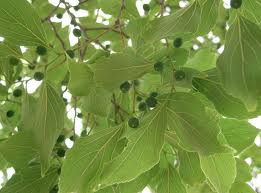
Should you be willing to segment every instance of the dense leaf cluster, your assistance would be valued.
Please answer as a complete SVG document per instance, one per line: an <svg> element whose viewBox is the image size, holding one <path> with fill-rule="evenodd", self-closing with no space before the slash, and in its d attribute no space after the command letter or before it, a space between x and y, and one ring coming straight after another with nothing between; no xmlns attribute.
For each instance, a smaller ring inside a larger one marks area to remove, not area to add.
<svg viewBox="0 0 261 193"><path fill-rule="evenodd" d="M57 5L52 5L46 0L0 0L0 86L0 169L5 176L0 193L139 193L146 187L158 193L254 193L247 183L261 171L261 150L254 142L260 131L247 121L261 114L261 0L232 0L226 9L222 0L189 0L184 8L178 0L153 0L148 4L137 6L141 1L131 0L80 0L77 5L67 3L71 1L59 0ZM6 172L11 166L16 170L11 179L7 179ZM62 25L65 18L70 18L69 25ZM35 91L31 91L32 84L40 85ZM245 158L252 158L250 166L245 162ZM70 42L69 37L74 39L76 43ZM71 148L67 142L74 143Z"/></svg>

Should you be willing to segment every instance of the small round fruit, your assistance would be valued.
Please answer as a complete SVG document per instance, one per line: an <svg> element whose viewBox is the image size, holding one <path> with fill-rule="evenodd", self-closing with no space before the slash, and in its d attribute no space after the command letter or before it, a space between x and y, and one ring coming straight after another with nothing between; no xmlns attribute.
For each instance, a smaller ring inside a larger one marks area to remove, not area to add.
<svg viewBox="0 0 261 193"><path fill-rule="evenodd" d="M145 12L149 12L150 10L150 5L148 4L143 4L143 9Z"/></svg>
<svg viewBox="0 0 261 193"><path fill-rule="evenodd" d="M127 81L123 83L120 85L120 90L124 93L128 92L131 86L131 84Z"/></svg>
<svg viewBox="0 0 261 193"><path fill-rule="evenodd" d="M231 0L230 2L230 6L235 9L236 9L240 8L242 4L242 0Z"/></svg>
<svg viewBox="0 0 261 193"><path fill-rule="evenodd" d="M57 155L60 157L64 157L65 156L65 152L66 152L63 148L59 148L57 151Z"/></svg>
<svg viewBox="0 0 261 193"><path fill-rule="evenodd" d="M67 55L71 58L74 58L75 56L75 54L73 50L68 50L66 51Z"/></svg>
<svg viewBox="0 0 261 193"><path fill-rule="evenodd" d="M37 46L36 51L37 54L41 56L46 55L47 54L47 50L46 47L42 46Z"/></svg>
<svg viewBox="0 0 261 193"><path fill-rule="evenodd" d="M181 70L177 70L175 73L175 78L178 82L179 81L183 80L186 76L185 72Z"/></svg>
<svg viewBox="0 0 261 193"><path fill-rule="evenodd" d="M151 96L147 98L145 102L146 102L146 103L149 108L155 107L157 104L157 99L153 97L151 97Z"/></svg>
<svg viewBox="0 0 261 193"><path fill-rule="evenodd" d="M48 192L51 193L58 193L59 190L58 185L56 185Z"/></svg>
<svg viewBox="0 0 261 193"><path fill-rule="evenodd" d="M8 112L7 110L6 116L9 118L13 117L15 113L13 110L9 110Z"/></svg>
<svg viewBox="0 0 261 193"><path fill-rule="evenodd" d="M20 89L15 89L13 92L13 96L16 97L20 97L22 94L22 90Z"/></svg>
<svg viewBox="0 0 261 193"><path fill-rule="evenodd" d="M83 116L83 114L82 113L78 113L77 116L78 118L82 118Z"/></svg>
<svg viewBox="0 0 261 193"><path fill-rule="evenodd" d="M164 64L162 62L158 62L154 64L154 70L158 72L162 72L164 67Z"/></svg>
<svg viewBox="0 0 261 193"><path fill-rule="evenodd" d="M57 172L59 176L61 173L61 168L58 168Z"/></svg>
<svg viewBox="0 0 261 193"><path fill-rule="evenodd" d="M68 100L67 99L63 97L63 100L66 105L68 104Z"/></svg>
<svg viewBox="0 0 261 193"><path fill-rule="evenodd" d="M81 133L81 137L83 137L87 135L87 131L85 130L84 129Z"/></svg>
<svg viewBox="0 0 261 193"><path fill-rule="evenodd" d="M138 102L142 101L144 99L140 96L137 96L136 99Z"/></svg>
<svg viewBox="0 0 261 193"><path fill-rule="evenodd" d="M15 57L11 56L9 59L9 63L14 66L18 65L19 63L19 59L18 59Z"/></svg>
<svg viewBox="0 0 261 193"><path fill-rule="evenodd" d="M134 80L133 82L135 86L139 86L140 85L140 81L138 80Z"/></svg>
<svg viewBox="0 0 261 193"><path fill-rule="evenodd" d="M152 92L151 91L150 96L156 98L158 95L158 93L156 92Z"/></svg>
<svg viewBox="0 0 261 193"><path fill-rule="evenodd" d="M63 135L59 135L59 137L57 139L57 143L61 143L65 140L65 136Z"/></svg>
<svg viewBox="0 0 261 193"><path fill-rule="evenodd" d="M80 29L75 28L73 31L73 35L76 37L81 37L81 33L82 34Z"/></svg>
<svg viewBox="0 0 261 193"><path fill-rule="evenodd" d="M21 81L22 79L22 77L20 75L17 79L17 81Z"/></svg>
<svg viewBox="0 0 261 193"><path fill-rule="evenodd" d="M80 6L76 5L78 6L75 6L73 7L75 11L78 11L80 8Z"/></svg>
<svg viewBox="0 0 261 193"><path fill-rule="evenodd" d="M72 135L69 139L72 141L75 141L75 137L73 136Z"/></svg>
<svg viewBox="0 0 261 193"><path fill-rule="evenodd" d="M128 121L128 123L129 127L133 128L137 128L139 125L139 119L135 117L131 117Z"/></svg>
<svg viewBox="0 0 261 193"><path fill-rule="evenodd" d="M35 69L35 65L30 64L29 66L28 64L28 68L31 70L34 70Z"/></svg>
<svg viewBox="0 0 261 193"><path fill-rule="evenodd" d="M55 16L59 19L62 19L63 15L62 13L59 13Z"/></svg>
<svg viewBox="0 0 261 193"><path fill-rule="evenodd" d="M141 102L138 107L139 110L142 111L146 111L147 107L147 104L145 102Z"/></svg>
<svg viewBox="0 0 261 193"><path fill-rule="evenodd" d="M34 77L34 78L36 81L40 81L44 79L44 74L41 72L35 72Z"/></svg>
<svg viewBox="0 0 261 193"><path fill-rule="evenodd" d="M183 42L182 38L176 38L173 42L173 46L176 48L180 48L182 46Z"/></svg>

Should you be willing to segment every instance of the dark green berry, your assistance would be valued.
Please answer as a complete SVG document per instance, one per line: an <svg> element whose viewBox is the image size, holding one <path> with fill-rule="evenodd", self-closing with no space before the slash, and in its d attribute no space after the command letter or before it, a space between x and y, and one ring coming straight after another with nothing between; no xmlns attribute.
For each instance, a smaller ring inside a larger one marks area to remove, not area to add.
<svg viewBox="0 0 261 193"><path fill-rule="evenodd" d="M142 101L144 99L140 96L137 96L136 99L138 102Z"/></svg>
<svg viewBox="0 0 261 193"><path fill-rule="evenodd" d="M230 2L230 6L235 9L236 9L240 8L242 4L242 0L231 0Z"/></svg>
<svg viewBox="0 0 261 193"><path fill-rule="evenodd" d="M63 100L66 105L68 104L68 100L67 99L63 97Z"/></svg>
<svg viewBox="0 0 261 193"><path fill-rule="evenodd" d="M17 79L17 81L21 81L22 79L22 77L20 75Z"/></svg>
<svg viewBox="0 0 261 193"><path fill-rule="evenodd" d="M68 50L66 51L67 55L71 58L74 58L75 56L75 54L73 50Z"/></svg>
<svg viewBox="0 0 261 193"><path fill-rule="evenodd" d="M74 5L74 10L77 11L81 8L80 7L79 5L75 6Z"/></svg>
<svg viewBox="0 0 261 193"><path fill-rule="evenodd" d="M104 46L106 47L104 48L109 49L110 48L110 44L108 44Z"/></svg>
<svg viewBox="0 0 261 193"><path fill-rule="evenodd" d="M82 118L83 116L83 114L82 113L78 113L77 116L78 118Z"/></svg>
<svg viewBox="0 0 261 193"><path fill-rule="evenodd" d="M176 72L175 70L175 78L178 82L179 81L183 80L186 76L185 72L181 70L177 70Z"/></svg>
<svg viewBox="0 0 261 193"><path fill-rule="evenodd" d="M63 15L62 13L59 13L55 16L59 19L62 19Z"/></svg>
<svg viewBox="0 0 261 193"><path fill-rule="evenodd" d="M13 110L9 110L8 112L7 110L6 116L9 118L14 116L15 112Z"/></svg>
<svg viewBox="0 0 261 193"><path fill-rule="evenodd" d="M133 128L137 128L139 125L139 119L135 117L131 117L128 121L128 123L129 127Z"/></svg>
<svg viewBox="0 0 261 193"><path fill-rule="evenodd" d="M157 98L158 94L157 92L152 92L151 91L150 96L155 98L156 96Z"/></svg>
<svg viewBox="0 0 261 193"><path fill-rule="evenodd" d="M182 38L176 38L173 42L173 46L176 48L180 48L182 46L183 42Z"/></svg>
<svg viewBox="0 0 261 193"><path fill-rule="evenodd" d="M124 93L128 92L131 86L131 84L127 81L123 83L120 85L120 90Z"/></svg>
<svg viewBox="0 0 261 193"><path fill-rule="evenodd" d="M28 64L28 68L31 70L34 70L35 69L35 65L30 64L29 66Z"/></svg>
<svg viewBox="0 0 261 193"><path fill-rule="evenodd" d="M60 157L64 157L65 156L65 152L66 152L63 148L59 148L57 151L57 155Z"/></svg>
<svg viewBox="0 0 261 193"><path fill-rule="evenodd" d="M61 143L65 140L65 136L63 135L59 135L59 137L57 139L57 143Z"/></svg>
<svg viewBox="0 0 261 193"><path fill-rule="evenodd" d="M150 5L148 4L143 4L143 9L145 12L149 12L150 10Z"/></svg>
<svg viewBox="0 0 261 193"><path fill-rule="evenodd" d="M20 89L15 89L13 92L13 96L16 97L20 97L22 94L22 90Z"/></svg>
<svg viewBox="0 0 261 193"><path fill-rule="evenodd" d="M158 72L162 72L164 67L164 64L162 62L158 62L154 64L154 70Z"/></svg>
<svg viewBox="0 0 261 193"><path fill-rule="evenodd" d="M58 185L56 185L48 192L51 193L58 193L59 190Z"/></svg>
<svg viewBox="0 0 261 193"><path fill-rule="evenodd" d="M147 104L145 102L141 102L138 107L139 110L142 111L146 111L147 107Z"/></svg>
<svg viewBox="0 0 261 193"><path fill-rule="evenodd" d="M157 104L157 99L153 97L151 97L151 96L147 98L145 102L146 102L146 103L149 108L155 107Z"/></svg>
<svg viewBox="0 0 261 193"><path fill-rule="evenodd" d="M133 82L135 86L139 86L140 85L140 81L138 80L134 80Z"/></svg>
<svg viewBox="0 0 261 193"><path fill-rule="evenodd" d="M81 37L81 30L76 28L73 30L73 35L76 37Z"/></svg>
<svg viewBox="0 0 261 193"><path fill-rule="evenodd" d="M87 131L85 130L84 129L81 133L81 137L83 137L87 135Z"/></svg>
<svg viewBox="0 0 261 193"><path fill-rule="evenodd" d="M40 81L44 79L44 74L41 72L35 72L34 77L34 78L36 81Z"/></svg>
<svg viewBox="0 0 261 193"><path fill-rule="evenodd" d="M19 63L19 59L18 59L15 57L11 56L9 59L9 63L14 66L18 65Z"/></svg>
<svg viewBox="0 0 261 193"><path fill-rule="evenodd" d="M57 172L59 176L61 173L61 168L58 168Z"/></svg>
<svg viewBox="0 0 261 193"><path fill-rule="evenodd" d="M41 56L46 55L47 54L47 50L46 47L42 46L37 46L36 51L37 54Z"/></svg>
<svg viewBox="0 0 261 193"><path fill-rule="evenodd" d="M69 139L72 141L75 141L75 137L73 136L72 135Z"/></svg>

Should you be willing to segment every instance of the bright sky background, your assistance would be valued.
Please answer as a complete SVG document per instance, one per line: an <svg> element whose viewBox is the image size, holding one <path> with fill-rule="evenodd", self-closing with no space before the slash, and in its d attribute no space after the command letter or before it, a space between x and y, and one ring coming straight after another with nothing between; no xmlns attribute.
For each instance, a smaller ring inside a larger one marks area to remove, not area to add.
<svg viewBox="0 0 261 193"><path fill-rule="evenodd" d="M28 93L33 93L40 85L42 83L34 80L30 80L32 81L29 81L27 86L28 90ZM139 12L141 16L145 15L143 10L142 5L146 3L148 3L152 0L137 0L136 4ZM82 119L76 117L76 123L75 127L77 136L78 135L80 135L83 128L82 127ZM258 176L249 183L252 187L259 187L260 190L261 188L261 174L258 175ZM251 120L249 122L258 128L261 129L261 117L259 117ZM69 16L66 12L63 16L63 18L62 23L64 27L70 25L70 21L71 21ZM88 16L88 12L84 10L75 11L72 9L71 11L77 16L83 17L84 16ZM68 117L73 120L75 112L73 108L69 105L67 105ZM106 15L101 10L100 15L101 16L97 18L97 22L102 22L102 17L109 19L111 15ZM213 36L213 33L210 32L208 36L208 37L212 39L213 42L217 43L220 41L219 37ZM77 43L78 39L71 33L69 37L70 39L71 45L73 45ZM15 172L13 168L9 168L7 171L8 177L9 180L11 177ZM65 143L70 149L73 145L73 143L70 139L66 139ZM224 7L229 9L230 7L230 0L223 0L224 2ZM68 2L72 5L74 6L78 4L78 0L65 0ZM68 91L64 95L65 98L67 98L69 102L71 99L71 95ZM180 6L183 7L188 5L188 1L180 1ZM261 145L260 138L261 137L257 137L255 141L255 143L259 146ZM49 0L49 2L55 5L57 5L59 1L60 0ZM150 193L152 192L148 189L150 188L145 188L142 193ZM60 20L53 16L52 21L55 22L61 22ZM203 42L205 38L201 37L196 38L199 42ZM3 174L0 170L0 185L2 182ZM198 49L198 45L194 45L193 49ZM224 47L221 47L219 51L220 53L223 51ZM251 164L251 159L247 159L247 163ZM77 112L80 112L80 109L76 109ZM105 25L107 24L108 25L105 20ZM0 130L1 128L1 123L0 125ZM72 31L73 27L71 27Z"/></svg>

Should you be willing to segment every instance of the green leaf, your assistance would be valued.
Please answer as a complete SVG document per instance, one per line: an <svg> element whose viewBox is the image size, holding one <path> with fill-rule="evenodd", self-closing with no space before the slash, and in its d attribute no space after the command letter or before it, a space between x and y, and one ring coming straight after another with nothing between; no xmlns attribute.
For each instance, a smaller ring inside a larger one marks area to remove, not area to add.
<svg viewBox="0 0 261 193"><path fill-rule="evenodd" d="M30 167L23 169L14 175L0 191L0 193L33 193L37 192L38 193L46 193L50 191L50 190L55 184L58 178L58 175L56 167L51 169L46 173L45 177L41 177L40 172L41 174L41 170L39 166L32 166L34 167Z"/></svg>
<svg viewBox="0 0 261 193"><path fill-rule="evenodd" d="M181 177L184 182L192 186L205 180L205 176L201 169L199 157L197 153L189 152L185 151L180 149L178 152L178 156L180 163L179 168L179 172Z"/></svg>
<svg viewBox="0 0 261 193"><path fill-rule="evenodd" d="M225 137L227 141L230 146L237 150L238 153L242 152L245 149L253 144L256 137L259 132L259 130L246 121L242 121L233 119L221 119L220 122L220 126L222 130L222 132Z"/></svg>
<svg viewBox="0 0 261 193"><path fill-rule="evenodd" d="M17 56L17 57L21 56L21 52L19 47L17 46L15 46L5 41L3 42L1 42L0 45L0 58L5 58L9 56Z"/></svg>
<svg viewBox="0 0 261 193"><path fill-rule="evenodd" d="M261 69L260 67L261 63L261 57L258 53L261 49L261 29L255 24L241 16L238 16L233 24L230 28L226 36L225 49L222 55L218 58L217 65L218 68L221 73L223 86L227 92L237 98L241 99L247 106L250 111L254 111L257 106L257 101L261 91L259 84L261 80L261 75L260 77Z"/></svg>
<svg viewBox="0 0 261 193"><path fill-rule="evenodd" d="M59 183L60 193L76 192L83 193L93 189L97 183L97 178L98 180L101 172L102 172L104 164L112 159L112 155L123 130L124 125L113 128L103 129L92 135L80 139L76 141L76 143L72 149L68 151L66 155L66 159L62 167L61 179Z"/></svg>
<svg viewBox="0 0 261 193"><path fill-rule="evenodd" d="M215 154L208 156L200 156L200 159L201 167L206 176L215 189L218 193L229 193L229 191L236 177L236 162L232 154L228 153L221 153L219 154Z"/></svg>
<svg viewBox="0 0 261 193"><path fill-rule="evenodd" d="M257 192L253 190L250 186L245 183L241 182L237 182L235 183L234 183L229 193L255 193Z"/></svg>
<svg viewBox="0 0 261 193"><path fill-rule="evenodd" d="M46 45L47 43L46 36L44 31L39 17L32 7L31 7L30 3L25 0L18 0L20 1L12 0L7 1L5 0L0 0L1 9L0 14L0 36L2 36L12 43L19 45L27 46L42 45Z"/></svg>
<svg viewBox="0 0 261 193"><path fill-rule="evenodd" d="M38 156L37 149L33 147L33 142L31 133L27 132L19 132L18 134L14 135L6 140L0 143L0 151L1 153L8 162L15 168L23 168L28 166L29 162L33 159Z"/></svg>
<svg viewBox="0 0 261 193"><path fill-rule="evenodd" d="M2 154L0 154L0 170L4 170L8 165L8 163L5 158L4 158ZM1 145L0 148L1 150Z"/></svg>
<svg viewBox="0 0 261 193"><path fill-rule="evenodd" d="M142 57L138 55L136 55L131 51L125 51L124 53L120 53L111 55L111 57L103 60L100 60L96 63L95 63L93 67L95 80L107 89L110 90L118 87L124 82L128 80L134 80L139 78L145 74L153 69L153 65L147 61Z"/></svg>
<svg viewBox="0 0 261 193"><path fill-rule="evenodd" d="M186 193L186 190L176 169L171 166L169 166L166 170L162 172L161 176L161 180L159 185L157 189L157 193Z"/></svg>
<svg viewBox="0 0 261 193"><path fill-rule="evenodd" d="M43 176L48 169L50 164L50 158L53 148L60 133L64 126L64 116L65 110L64 103L62 99L55 89L50 83L44 82L41 88L40 94L40 98L38 98L36 103L38 108L35 113L35 118L33 121L33 130L32 128L34 142L40 154L41 170Z"/></svg>
<svg viewBox="0 0 261 193"><path fill-rule="evenodd" d="M0 83L0 96L7 96L8 94L8 88Z"/></svg>
<svg viewBox="0 0 261 193"><path fill-rule="evenodd" d="M237 158L236 160L237 174L235 181L236 182L247 182L251 180L252 179L251 170L250 166L243 160Z"/></svg>
<svg viewBox="0 0 261 193"><path fill-rule="evenodd" d="M155 165L159 162L160 156L160 152L162 148L164 140L164 133L166 126L166 117L164 103L146 115L140 122L140 126L135 130L130 132L127 137L128 141L127 145L123 152L118 156L109 164L107 166L104 171L101 183L107 186L115 184L128 182L133 180L141 174L151 169ZM133 168L130 171L129 168Z"/></svg>
<svg viewBox="0 0 261 193"><path fill-rule="evenodd" d="M254 22L260 26L261 22L261 15L260 11L257 11L261 9L261 0L257 0L253 1L249 0L245 0L242 5L242 11L244 16L250 20Z"/></svg>
<svg viewBox="0 0 261 193"><path fill-rule="evenodd" d="M222 151L223 149L217 139L217 137L219 130L217 123L205 110L204 106L198 98L190 94L186 93L173 93L175 94L163 96L161 100L169 102L166 108L167 112L168 128L176 132L176 134L179 139L179 143L185 150L190 151L195 151L201 154L208 155L213 153Z"/></svg>

